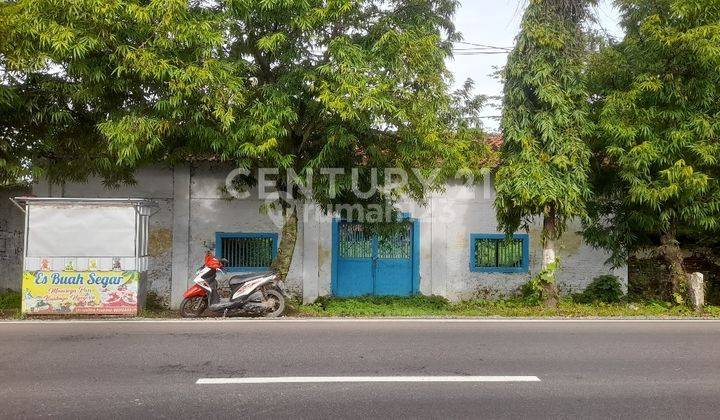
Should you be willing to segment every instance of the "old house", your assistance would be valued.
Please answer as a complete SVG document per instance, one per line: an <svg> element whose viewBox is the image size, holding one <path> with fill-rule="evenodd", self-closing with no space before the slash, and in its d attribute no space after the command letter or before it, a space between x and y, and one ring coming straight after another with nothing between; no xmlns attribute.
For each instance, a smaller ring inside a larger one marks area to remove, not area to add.
<svg viewBox="0 0 720 420"><path fill-rule="evenodd" d="M285 289L309 303L320 296L395 295L441 295L453 300L512 294L538 270L541 251L539 227L518 233L509 241L498 232L493 205L494 192L490 178L477 185L448 184L444 192L433 195L424 205L407 201L401 205L405 218L400 229L389 238L366 236L359 226L322 213L309 203L301 211L295 252ZM264 202L256 193L245 199L230 199L223 187L231 167L223 164L204 163L178 167L150 167L139 170L136 175L137 184L108 190L100 180L92 179L85 183L67 184L60 188L40 181L33 186L32 194L39 197L130 197L151 199L159 204L159 211L151 218L149 234L149 288L168 300L173 307L178 306L194 272L202 263L205 250L212 250L231 261L230 272L266 270L277 251L281 228L278 218L260 210ZM626 282L627 269L613 269L604 263L609 256L603 251L591 248L570 228L559 244L563 268L559 276L560 291L580 291L596 276L613 272ZM2 206L2 212L18 211L10 206Z"/></svg>

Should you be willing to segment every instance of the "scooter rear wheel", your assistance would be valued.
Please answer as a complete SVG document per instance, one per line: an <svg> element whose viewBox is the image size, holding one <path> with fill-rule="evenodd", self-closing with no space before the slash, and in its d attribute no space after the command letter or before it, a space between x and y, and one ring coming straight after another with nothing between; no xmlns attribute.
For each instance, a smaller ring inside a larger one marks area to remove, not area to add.
<svg viewBox="0 0 720 420"><path fill-rule="evenodd" d="M187 318L196 318L202 315L207 308L208 304L206 297L194 296L196 297L185 298L182 303L180 309L180 313L182 317Z"/></svg>
<svg viewBox="0 0 720 420"><path fill-rule="evenodd" d="M285 308L285 300L283 295L279 291L272 289L266 291L267 301L272 304L271 308L263 315L266 317L279 317L284 312Z"/></svg>

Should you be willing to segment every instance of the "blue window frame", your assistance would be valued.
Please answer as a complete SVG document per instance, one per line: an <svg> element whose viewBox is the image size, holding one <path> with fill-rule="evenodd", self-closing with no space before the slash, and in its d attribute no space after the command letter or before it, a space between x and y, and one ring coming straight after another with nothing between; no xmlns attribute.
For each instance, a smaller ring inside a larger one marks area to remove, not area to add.
<svg viewBox="0 0 720 420"><path fill-rule="evenodd" d="M251 272L268 271L273 260L277 254L278 246L278 233L236 233L216 232L216 250L215 255L228 260L226 271L231 272Z"/></svg>
<svg viewBox="0 0 720 420"><path fill-rule="evenodd" d="M525 234L517 234L509 236L502 234L470 234L470 271L475 272L514 273L525 273L529 272L529 235Z"/></svg>

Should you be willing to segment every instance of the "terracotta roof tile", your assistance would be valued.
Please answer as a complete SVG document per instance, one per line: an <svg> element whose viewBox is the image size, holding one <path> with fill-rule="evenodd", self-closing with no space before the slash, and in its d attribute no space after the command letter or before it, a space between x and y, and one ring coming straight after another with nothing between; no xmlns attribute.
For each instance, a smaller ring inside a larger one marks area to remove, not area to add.
<svg viewBox="0 0 720 420"><path fill-rule="evenodd" d="M486 142L491 146L494 151L498 151L502 145L503 143L503 138L501 134L489 134L487 137Z"/></svg>

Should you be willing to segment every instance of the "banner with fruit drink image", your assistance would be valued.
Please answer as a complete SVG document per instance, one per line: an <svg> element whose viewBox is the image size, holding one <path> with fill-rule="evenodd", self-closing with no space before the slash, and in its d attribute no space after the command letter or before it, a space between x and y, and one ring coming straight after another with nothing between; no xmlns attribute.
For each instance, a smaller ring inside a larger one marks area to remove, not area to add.
<svg viewBox="0 0 720 420"><path fill-rule="evenodd" d="M23 275L22 292L22 312L26 314L117 314L136 315L138 308L138 297L139 271L25 271Z"/></svg>

